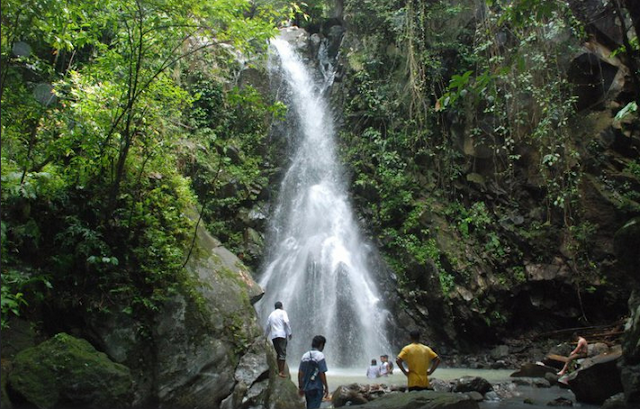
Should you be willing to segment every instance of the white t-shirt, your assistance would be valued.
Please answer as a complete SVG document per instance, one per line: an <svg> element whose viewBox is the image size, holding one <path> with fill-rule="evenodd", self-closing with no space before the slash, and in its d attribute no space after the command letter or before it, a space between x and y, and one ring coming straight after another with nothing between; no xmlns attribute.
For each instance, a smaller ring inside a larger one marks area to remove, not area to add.
<svg viewBox="0 0 640 409"><path fill-rule="evenodd" d="M270 333L270 339L279 338L288 338L292 333L287 313L282 309L275 309L269 316L266 323L265 328L265 336L269 336Z"/></svg>
<svg viewBox="0 0 640 409"><path fill-rule="evenodd" d="M376 365L372 365L368 367L366 375L368 379L374 379L380 376L380 370L378 366Z"/></svg>
<svg viewBox="0 0 640 409"><path fill-rule="evenodd" d="M382 362L379 367L380 376L388 376L389 368L389 363L387 362Z"/></svg>

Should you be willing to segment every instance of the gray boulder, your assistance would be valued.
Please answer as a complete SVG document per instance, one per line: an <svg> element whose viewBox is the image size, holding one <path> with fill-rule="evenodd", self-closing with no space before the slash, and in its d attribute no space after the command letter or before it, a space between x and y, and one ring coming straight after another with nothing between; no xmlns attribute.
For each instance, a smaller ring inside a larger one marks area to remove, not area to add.
<svg viewBox="0 0 640 409"><path fill-rule="evenodd" d="M604 355L600 355L592 358L585 359L582 368L570 374L565 380L576 397L577 401L596 404L602 404L605 400L614 395L623 391L620 371L617 366L621 356L621 352Z"/></svg>
<svg viewBox="0 0 640 409"><path fill-rule="evenodd" d="M483 395L493 389L492 385L485 379L480 377L465 376L458 379L455 384L453 388L453 392L471 392L473 391L481 393Z"/></svg>
<svg viewBox="0 0 640 409"><path fill-rule="evenodd" d="M86 409L121 408L129 408L133 399L131 374L127 367L113 362L103 353L99 352L85 340L75 338L63 332L37 346L25 349L16 355L8 380L8 386L11 393L18 401L25 401L29 404L42 409L52 409L74 407L81 407Z"/></svg>
<svg viewBox="0 0 640 409"><path fill-rule="evenodd" d="M398 392L385 395L375 400L358 407L365 409L460 409L479 409L478 403L465 394L429 391L418 391L404 393Z"/></svg>
<svg viewBox="0 0 640 409"><path fill-rule="evenodd" d="M515 372L510 375L512 377L534 377L545 378L547 373L556 373L557 369L546 365L542 365L533 363L524 363L519 370Z"/></svg>
<svg viewBox="0 0 640 409"><path fill-rule="evenodd" d="M115 315L106 320L91 322L92 332L98 335L96 342L115 360L130 367L136 386L133 405L137 407L153 407L157 409L219 409L235 409L259 407L283 409L304 407L294 384L289 379L277 379L275 355L271 344L264 336L253 305L262 297L263 291L240 260L203 229L199 229L195 248L186 266L183 286L165 302L163 306L148 322L142 323L134 320L126 314ZM139 329L144 326L146 330L143 335Z"/></svg>
<svg viewBox="0 0 640 409"><path fill-rule="evenodd" d="M335 408L346 406L361 405L369 401L365 396L362 390L361 385L357 384L352 384L350 385L342 385L337 388L332 394L332 403Z"/></svg>

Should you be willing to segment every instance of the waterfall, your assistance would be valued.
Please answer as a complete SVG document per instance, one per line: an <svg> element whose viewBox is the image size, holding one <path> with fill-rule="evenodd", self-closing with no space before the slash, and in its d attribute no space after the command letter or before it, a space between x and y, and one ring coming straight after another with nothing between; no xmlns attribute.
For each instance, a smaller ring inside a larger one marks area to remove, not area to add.
<svg viewBox="0 0 640 409"><path fill-rule="evenodd" d="M337 158L334 126L329 107L323 95L333 79L332 72L324 72L317 81L290 44L282 39L276 39L271 42L272 55L270 69L274 78L281 79L284 89L279 91L280 97L288 107L289 115L284 124L293 152L279 189L278 198L271 216L266 258L260 273L259 283L265 290L265 296L256 306L263 324L277 301L282 301L291 321L294 336L289 343L287 362L295 370L302 354L309 349L313 335L324 335L328 340L324 351L330 368L366 368L373 357L392 352L385 330L389 318L379 294L372 272L367 266L374 249L362 239L350 204L343 172Z"/></svg>

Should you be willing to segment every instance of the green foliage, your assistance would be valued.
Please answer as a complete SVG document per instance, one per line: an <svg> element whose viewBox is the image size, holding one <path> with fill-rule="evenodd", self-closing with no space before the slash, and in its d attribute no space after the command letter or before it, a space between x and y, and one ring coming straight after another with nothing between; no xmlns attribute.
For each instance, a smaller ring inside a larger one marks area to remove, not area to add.
<svg viewBox="0 0 640 409"><path fill-rule="evenodd" d="M507 23L516 27L526 25L533 19L539 21L553 17L556 12L567 6L563 2L554 0L553 1L543 0L520 0L514 1L492 0L487 0L486 3L490 7L494 6L500 10L500 23Z"/></svg>
<svg viewBox="0 0 640 409"><path fill-rule="evenodd" d="M196 131L190 137L198 140L198 149L192 149L190 144L181 144L179 161L182 171L191 178L195 191L203 205L202 210L203 218L212 233L223 240L230 249L238 253L244 253L243 224L238 215L243 207L256 201L260 193L267 185L273 170L264 164L264 156L271 156L277 148L277 144L269 144L267 139L269 118L280 118L284 113L284 106L280 104L267 104L257 90L250 86L225 90L220 83L205 75L187 78L189 90L198 97L188 119ZM253 259L246 253L244 261L250 263Z"/></svg>
<svg viewBox="0 0 640 409"><path fill-rule="evenodd" d="M617 56L621 54L629 52L631 53L635 51L640 51L640 41L638 37L637 36L630 39L629 42L631 49L632 50L627 50L627 47L623 45L611 52L610 56L613 57Z"/></svg>
<svg viewBox="0 0 640 409"><path fill-rule="evenodd" d="M471 232L477 231L481 234L484 234L485 230L492 222L491 216L488 212L484 202L476 202L468 209L457 202L453 202L445 211L445 214L456 224L461 235L465 238L469 238Z"/></svg>
<svg viewBox="0 0 640 409"><path fill-rule="evenodd" d="M253 7L244 0L197 2L144 0L130 4L119 0L71 2L54 0L42 2L2 2L1 94L2 102L2 234L3 326L9 314L17 314L43 301L53 308L108 311L113 304L128 304L127 311L140 315L157 308L169 294L184 283L182 268L194 226L184 212L196 204L190 180L181 176L175 167L177 146L189 135L184 114L198 97L180 83L180 72L204 54L217 61L221 67L234 67L234 52L252 53L264 50L266 40L276 32L271 20L280 14L267 7ZM246 133L240 126L253 129L263 122L258 114L244 116L237 129L224 129L233 135ZM44 277L37 286L13 272L29 270L29 277ZM256 98L248 91L237 93L249 99ZM255 178L255 171L242 174L246 179ZM27 285L33 290L33 301L24 289ZM193 134L196 141L205 132ZM232 144L219 143L224 150Z"/></svg>
<svg viewBox="0 0 640 409"><path fill-rule="evenodd" d="M381 244L386 258L404 286L413 286L412 273L431 261L437 264L441 292L448 295L455 286L469 284L467 277L481 269L506 287L527 282L522 260L546 263L559 245L566 245L573 269L590 275L596 266L590 244L599 228L583 220L584 163L607 160L601 147L587 159L582 139L576 138L577 117L573 87L562 68L585 33L565 2L536 0L488 1L482 15L452 2L398 2L374 0L363 2L345 2L345 14L358 40L350 43L346 58L350 70L341 84L345 87L344 161L353 171L353 189L357 206ZM633 213L638 207L636 161L624 161L623 175L604 174L597 180L607 196L625 212ZM625 135L637 127L635 103L629 103L616 118ZM507 314L491 315L492 300L481 300L477 311L487 319L486 325L501 325L512 318ZM438 233L443 215L454 230ZM542 207L531 207L538 200ZM527 189L520 188L526 179Z"/></svg>
<svg viewBox="0 0 640 409"><path fill-rule="evenodd" d="M47 276L37 274L27 271L20 271L9 269L3 269L2 275L1 296L1 328L9 328L11 316L21 316L21 310L28 308L31 302L33 303L41 301L45 293L53 288Z"/></svg>

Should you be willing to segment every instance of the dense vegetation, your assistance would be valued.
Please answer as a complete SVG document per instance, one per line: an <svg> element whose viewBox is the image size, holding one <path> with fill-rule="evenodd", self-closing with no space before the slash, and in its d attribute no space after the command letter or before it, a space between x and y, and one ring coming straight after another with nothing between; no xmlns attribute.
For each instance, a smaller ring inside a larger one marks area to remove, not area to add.
<svg viewBox="0 0 640 409"><path fill-rule="evenodd" d="M396 274L407 301L444 309L463 291L477 292L469 306L484 327L511 326L514 312L500 302L494 288L506 293L526 281L525 262L549 262L560 252L573 271L577 299L599 290L592 283L612 280L605 272L616 261L593 245L603 227L585 215L584 182L596 184L613 197L622 219L640 215L640 165L637 152L611 162L604 146L581 130L587 106L574 94L575 85L561 67L588 37L587 26L571 2L535 0L488 1L481 11L473 10L474 2L366 0L296 2L196 1L7 1L2 3L2 324L14 315L30 315L41 310L105 313L116 305L127 305L125 313L142 317L185 281L181 273L191 250L195 225L202 223L253 268L259 266L263 225L251 224L249 213L269 201L270 187L277 179L283 146L269 136L270 124L285 108L270 102L266 94L238 79L251 65L263 66L267 41L280 21L288 17L312 31L323 31L329 22L343 24L348 33L339 58L347 70L341 83L343 159L352 172L354 200L367 228ZM637 126L639 46L630 28L623 35L624 45L614 51L631 69L632 86L616 98L614 110L622 133ZM623 24L638 24L638 12L625 2L611 1ZM494 293L483 294L477 283L480 274L490 274Z"/></svg>
<svg viewBox="0 0 640 409"><path fill-rule="evenodd" d="M449 312L454 298L454 309L467 302L476 318L475 331L486 326L503 329L524 324L509 295L526 283L525 264L550 263L559 256L570 268L574 292L561 296L580 308L582 324L598 320L595 304L588 312L584 307L590 294L607 292L607 285L619 285L611 271L626 269L596 241L605 234L611 236L622 225L612 226L594 217L588 203L589 189L600 189L615 205L612 213L627 221L640 214L640 165L637 148L623 148L618 155L589 131L591 111L613 111L621 134L637 128L638 74L638 38L631 29L622 31L622 44L610 54L621 56L630 68L630 85L610 106L598 98L580 98L580 79L572 78L566 64L595 33L588 31L591 21L580 19L582 2L540 1L486 2L486 8L476 9L474 2L412 1L404 3L381 1L345 1L345 19L355 38L344 58L351 71L347 73L343 135L346 162L354 168L354 194L368 225L409 296L418 305L424 305L454 320L466 313L460 310ZM630 28L630 21L638 23L638 13L617 2L602 2L603 10L618 14L618 26ZM608 319L624 312L624 304L617 304ZM474 318L467 317L460 325L468 325Z"/></svg>
<svg viewBox="0 0 640 409"><path fill-rule="evenodd" d="M189 209L205 207L204 213L217 216L232 208L243 194L217 195L222 183L236 177L235 184L244 188L259 175L256 156L269 108L254 90L234 88L233 79L241 67L235 55L242 52L247 57L264 52L268 38L274 34L276 22L284 16L267 7L259 7L240 0L204 2L194 1L8 1L2 3L2 278L2 325L7 325L9 316L33 312L46 305L48 311L107 312L119 301L128 306L125 312L144 316L182 282L181 271L188 255L196 221L187 217ZM226 151L231 149L242 149L235 164Z"/></svg>

